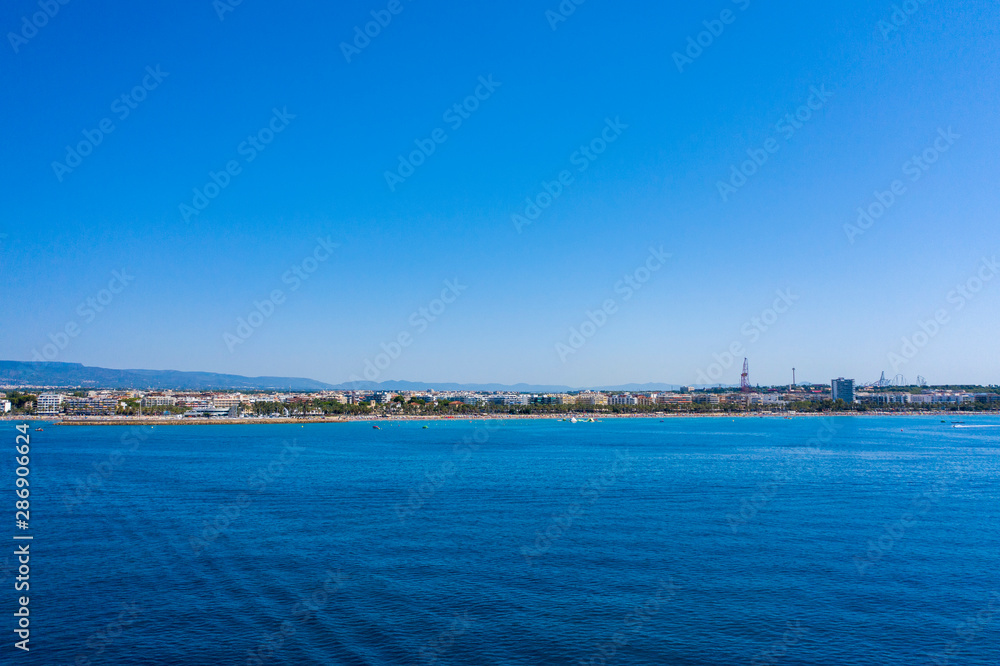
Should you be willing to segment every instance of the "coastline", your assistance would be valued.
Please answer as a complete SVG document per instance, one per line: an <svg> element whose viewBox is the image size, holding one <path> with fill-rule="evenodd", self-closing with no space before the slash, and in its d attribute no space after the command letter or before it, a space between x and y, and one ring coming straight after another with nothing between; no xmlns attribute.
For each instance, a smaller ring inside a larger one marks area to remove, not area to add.
<svg viewBox="0 0 1000 666"><path fill-rule="evenodd" d="M472 414L449 416L429 415L371 416L353 417L341 416L319 417L237 418L222 417L216 418L171 418L126 416L118 417L102 417L40 418L36 415L24 417L1 416L0 421L33 422L64 426L117 426L140 425L144 426L163 425L179 426L190 425L264 425L315 424L369 422L373 424L414 421L432 422L494 420L560 420L574 418L583 421L592 418L596 421L608 419L649 419L720 418L740 419L753 418L772 418L792 420L796 418L823 417L928 417L954 419L1000 415L1000 411L958 412L858 412L846 412L704 413L599 414L586 413L554 414Z"/></svg>

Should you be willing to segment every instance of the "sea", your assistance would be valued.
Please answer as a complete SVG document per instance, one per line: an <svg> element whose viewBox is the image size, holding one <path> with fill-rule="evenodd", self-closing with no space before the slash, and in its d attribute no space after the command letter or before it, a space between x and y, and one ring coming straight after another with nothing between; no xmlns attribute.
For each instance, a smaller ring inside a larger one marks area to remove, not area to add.
<svg viewBox="0 0 1000 666"><path fill-rule="evenodd" d="M9 451L0 464L9 546L1 556L3 633L0 662L11 665L184 664L692 665L835 665L1000 664L1000 418L993 416L929 417L799 417L789 418L635 418L583 420L475 420L239 425L69 426L32 424L30 435L30 522L24 530L14 526L15 424L4 422ZM28 591L15 591L19 546L29 542ZM16 647L21 596L30 612L28 652Z"/></svg>

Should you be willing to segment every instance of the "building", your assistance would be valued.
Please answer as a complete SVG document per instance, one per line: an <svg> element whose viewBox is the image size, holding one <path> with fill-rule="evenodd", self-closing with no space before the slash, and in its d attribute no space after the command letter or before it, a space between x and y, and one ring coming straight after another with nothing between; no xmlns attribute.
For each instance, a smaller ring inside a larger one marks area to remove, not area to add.
<svg viewBox="0 0 1000 666"><path fill-rule="evenodd" d="M142 397L141 406L146 407L175 406L177 401L175 397L164 395L149 395Z"/></svg>
<svg viewBox="0 0 1000 666"><path fill-rule="evenodd" d="M372 397L373 402L377 404L386 404L392 401L393 397L395 397L395 394L389 391L376 391Z"/></svg>
<svg viewBox="0 0 1000 666"><path fill-rule="evenodd" d="M661 405L688 405L692 404L692 394L661 393L657 398L657 403Z"/></svg>
<svg viewBox="0 0 1000 666"><path fill-rule="evenodd" d="M831 383L832 389L832 401L842 400L846 403L853 403L855 400L855 383L853 379L846 379L842 377L841 378L833 379Z"/></svg>
<svg viewBox="0 0 1000 666"><path fill-rule="evenodd" d="M68 397L63 400L62 407L65 414L70 415L114 415L118 405L118 400L115 398L103 397L89 397L85 398L77 397Z"/></svg>
<svg viewBox="0 0 1000 666"><path fill-rule="evenodd" d="M692 397L693 402L696 403L716 405L720 404L720 396L716 394L697 394Z"/></svg>
<svg viewBox="0 0 1000 666"><path fill-rule="evenodd" d="M12 403L8 400L0 400L0 413L9 413L12 409Z"/></svg>
<svg viewBox="0 0 1000 666"><path fill-rule="evenodd" d="M624 405L631 406L638 405L638 400L636 397L629 394L622 394L618 395L612 395L608 400L608 405Z"/></svg>
<svg viewBox="0 0 1000 666"><path fill-rule="evenodd" d="M212 402L217 409L229 409L234 406L239 406L241 402L241 394L219 394L212 397Z"/></svg>
<svg viewBox="0 0 1000 666"><path fill-rule="evenodd" d="M225 417L234 418L238 416L238 406L234 406L227 409L218 408L210 406L204 406L191 409L184 414L184 418L220 418ZM286 414L287 417L287 409Z"/></svg>
<svg viewBox="0 0 1000 666"><path fill-rule="evenodd" d="M49 393L43 393L38 396L37 403L37 413L40 415L58 415L61 411L62 405L64 398L63 394Z"/></svg>
<svg viewBox="0 0 1000 666"><path fill-rule="evenodd" d="M585 392L577 395L575 403L579 405L589 406L608 405L608 398L605 394L594 392Z"/></svg>

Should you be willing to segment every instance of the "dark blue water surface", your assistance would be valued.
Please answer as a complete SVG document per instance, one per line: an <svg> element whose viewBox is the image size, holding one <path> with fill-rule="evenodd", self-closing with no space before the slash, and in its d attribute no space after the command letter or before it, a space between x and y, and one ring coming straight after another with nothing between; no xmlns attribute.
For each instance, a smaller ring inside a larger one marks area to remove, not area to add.
<svg viewBox="0 0 1000 666"><path fill-rule="evenodd" d="M31 435L31 653L14 650L14 557L5 553L3 663L18 664L917 664L999 664L1000 652L1000 418L967 416L959 429L936 418L798 418L792 420L748 418L622 419L576 424L554 420L383 424L380 431L367 424L116 427L49 426ZM6 423L10 453L2 459L4 484L13 489L14 424Z"/></svg>

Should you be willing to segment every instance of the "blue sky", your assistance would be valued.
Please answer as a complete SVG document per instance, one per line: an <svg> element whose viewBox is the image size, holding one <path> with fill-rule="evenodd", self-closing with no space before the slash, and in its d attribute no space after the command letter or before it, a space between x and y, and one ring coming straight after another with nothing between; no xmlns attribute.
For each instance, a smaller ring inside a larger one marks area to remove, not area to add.
<svg viewBox="0 0 1000 666"><path fill-rule="evenodd" d="M981 264L998 253L999 23L994 2L923 3L890 31L893 3L859 2L813 5L720 0L674 8L663 3L587 1L557 22L555 0L496 5L409 0L389 1L272 4L246 0L225 12L208 0L139 4L70 1L35 30L24 27L40 4L16 0L1 11L0 84L5 95L0 254L3 287L0 357L81 362L90 365L304 376L335 382L362 376L371 361L377 380L562 383L574 386L654 381L691 384L704 376L736 384L742 357L730 363L725 352L737 342L756 383L788 383L793 366L801 382L900 374L932 382L996 382L1000 372L1000 279L962 287L993 274ZM556 182L563 171L567 184L531 224L517 225L514 218ZM435 150L401 182L387 183L386 173L429 139ZM895 182L901 193L867 229L848 227ZM738 189L720 195L719 183L754 155L762 162ZM102 122L114 128L67 172L67 149L93 140ZM392 20L346 58L343 49L373 17ZM189 210L214 173L223 186L196 216ZM282 301L240 333L240 324L277 289ZM105 293L114 271L125 271L128 285ZM770 312L780 290L793 297L783 313ZM671 256L649 271L650 248ZM435 304L450 279L461 287ZM905 164L926 150L933 164ZM461 125L446 111L465 103ZM639 271L641 290L622 281Z"/></svg>

